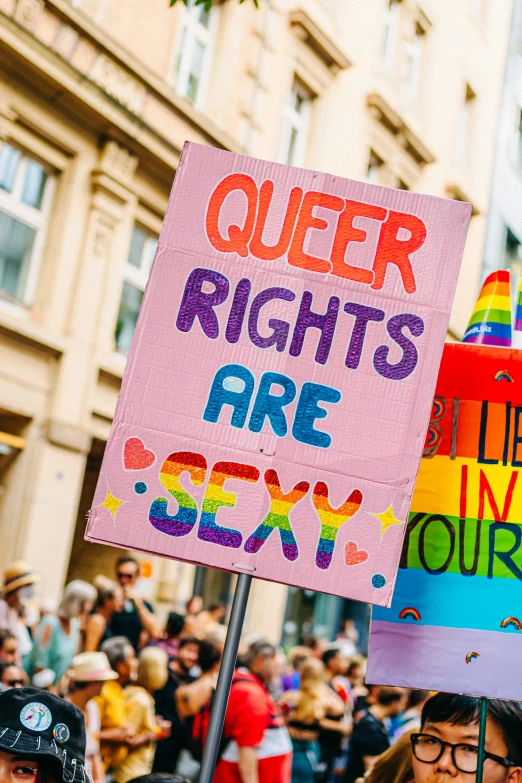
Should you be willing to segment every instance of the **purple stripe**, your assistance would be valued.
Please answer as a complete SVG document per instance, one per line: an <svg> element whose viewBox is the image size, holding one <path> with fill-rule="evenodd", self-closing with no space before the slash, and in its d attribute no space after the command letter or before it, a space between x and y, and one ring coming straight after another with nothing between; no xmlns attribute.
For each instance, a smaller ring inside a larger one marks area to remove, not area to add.
<svg viewBox="0 0 522 783"><path fill-rule="evenodd" d="M514 329L518 331L522 331L522 318L518 318L518 316L515 320L515 322Z"/></svg>
<svg viewBox="0 0 522 783"><path fill-rule="evenodd" d="M522 634L429 626L372 621L366 682L390 685L522 701L522 667L513 664L522 659ZM480 657L466 664L466 655L473 651L479 653Z"/></svg>

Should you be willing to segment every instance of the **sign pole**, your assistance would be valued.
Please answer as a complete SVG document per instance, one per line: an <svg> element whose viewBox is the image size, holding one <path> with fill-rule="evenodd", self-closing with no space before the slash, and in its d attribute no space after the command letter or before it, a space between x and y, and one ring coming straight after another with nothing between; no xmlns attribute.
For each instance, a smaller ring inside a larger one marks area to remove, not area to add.
<svg viewBox="0 0 522 783"><path fill-rule="evenodd" d="M239 573L233 601L225 645L210 717L209 727L204 750L199 778L199 783L212 783L215 768L223 729L225 714L231 687L243 625L252 578L249 574Z"/></svg>
<svg viewBox="0 0 522 783"><path fill-rule="evenodd" d="M485 747L488 704L488 699L482 696L480 704L480 713L479 734L478 751L477 768L476 783L482 783L483 779L483 772Z"/></svg>

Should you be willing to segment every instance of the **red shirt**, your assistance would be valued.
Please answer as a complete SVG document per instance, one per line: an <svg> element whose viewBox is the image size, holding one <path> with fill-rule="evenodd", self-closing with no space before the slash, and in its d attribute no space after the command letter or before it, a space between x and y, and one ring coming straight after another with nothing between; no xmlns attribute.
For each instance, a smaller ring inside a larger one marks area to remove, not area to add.
<svg viewBox="0 0 522 783"><path fill-rule="evenodd" d="M224 736L230 740L217 765L214 777L214 783L241 783L242 779L238 767L238 747L257 747L259 783L290 783L291 775L292 745L280 709L272 700L267 690L261 681L246 669L238 669L234 676L224 724Z"/></svg>

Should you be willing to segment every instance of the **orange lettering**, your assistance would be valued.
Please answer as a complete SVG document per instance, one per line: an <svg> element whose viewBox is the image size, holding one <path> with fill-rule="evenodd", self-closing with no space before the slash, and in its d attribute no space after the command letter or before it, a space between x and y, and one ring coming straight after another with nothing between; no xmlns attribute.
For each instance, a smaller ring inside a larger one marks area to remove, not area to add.
<svg viewBox="0 0 522 783"><path fill-rule="evenodd" d="M279 240L276 245L265 245L262 239L268 213L271 204L274 188L273 181L267 180L261 185L259 196L259 206L256 224L250 245L250 251L252 255L262 260L271 261L282 257L287 252L292 236L296 219L301 203L303 192L301 188L292 188L285 217Z"/></svg>
<svg viewBox="0 0 522 783"><path fill-rule="evenodd" d="M235 252L244 257L248 256L248 244L253 232L256 216L258 193L256 183L250 176L243 174L233 174L224 178L216 187L210 199L206 216L206 228L208 239L216 250L228 253ZM228 228L228 238L223 237L219 228L219 217L224 202L228 195L235 190L243 191L247 198L247 212L243 228L235 224L231 224Z"/></svg>
<svg viewBox="0 0 522 783"><path fill-rule="evenodd" d="M383 208L354 201L347 200L345 208L340 216L331 255L332 267L332 274L366 284L372 284L374 275L371 270L354 266L346 263L345 256L347 247L350 242L364 242L367 237L367 231L353 227L353 221L355 217L365 217L383 222L386 218L387 210Z"/></svg>
<svg viewBox="0 0 522 783"><path fill-rule="evenodd" d="M409 214L390 211L387 221L382 225L373 267L374 275L374 281L371 287L375 290L382 289L386 274L388 264L395 264L400 272L404 288L407 293L414 293L416 289L416 284L409 256L423 245L427 233L425 224L416 216ZM405 240L398 240L399 229L405 229L411 234L410 238Z"/></svg>
<svg viewBox="0 0 522 783"><path fill-rule="evenodd" d="M292 265L316 272L327 273L331 271L331 262L325 259L312 256L303 251L306 234L309 229L314 229L322 231L328 229L329 225L327 221L321 218L314 217L312 213L315 207L322 207L339 212L343 210L345 202L342 198L313 191L305 193L297 222L293 239L288 255L288 262Z"/></svg>

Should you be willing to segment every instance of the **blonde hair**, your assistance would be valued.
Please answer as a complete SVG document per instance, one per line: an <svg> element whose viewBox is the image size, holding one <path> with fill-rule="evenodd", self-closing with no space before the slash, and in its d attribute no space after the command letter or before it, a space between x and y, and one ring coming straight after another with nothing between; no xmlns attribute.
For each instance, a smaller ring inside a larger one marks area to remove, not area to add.
<svg viewBox="0 0 522 783"><path fill-rule="evenodd" d="M304 722L313 722L322 720L325 716L326 711L324 695L325 691L324 666L321 661L315 658L311 658L306 660L302 667L301 672L299 694L295 709L294 715L296 720Z"/></svg>
<svg viewBox="0 0 522 783"><path fill-rule="evenodd" d="M162 649L158 647L146 647L140 652L138 669L137 684L150 692L162 689L168 680L168 657L166 652Z"/></svg>
<svg viewBox="0 0 522 783"><path fill-rule="evenodd" d="M293 669L297 669L305 661L312 655L311 649L303 646L296 646L289 651L288 656L288 661L290 665Z"/></svg>
<svg viewBox="0 0 522 783"><path fill-rule="evenodd" d="M413 771L413 756L410 737L412 732L410 731L401 736L392 746L379 757L372 769L365 778L365 783L408 783L412 782L414 778Z"/></svg>
<svg viewBox="0 0 522 783"><path fill-rule="evenodd" d="M65 587L62 600L58 608L57 612L60 617L69 619L78 617L84 609L86 603L95 601L97 594L96 590L93 585L81 580L73 580Z"/></svg>

